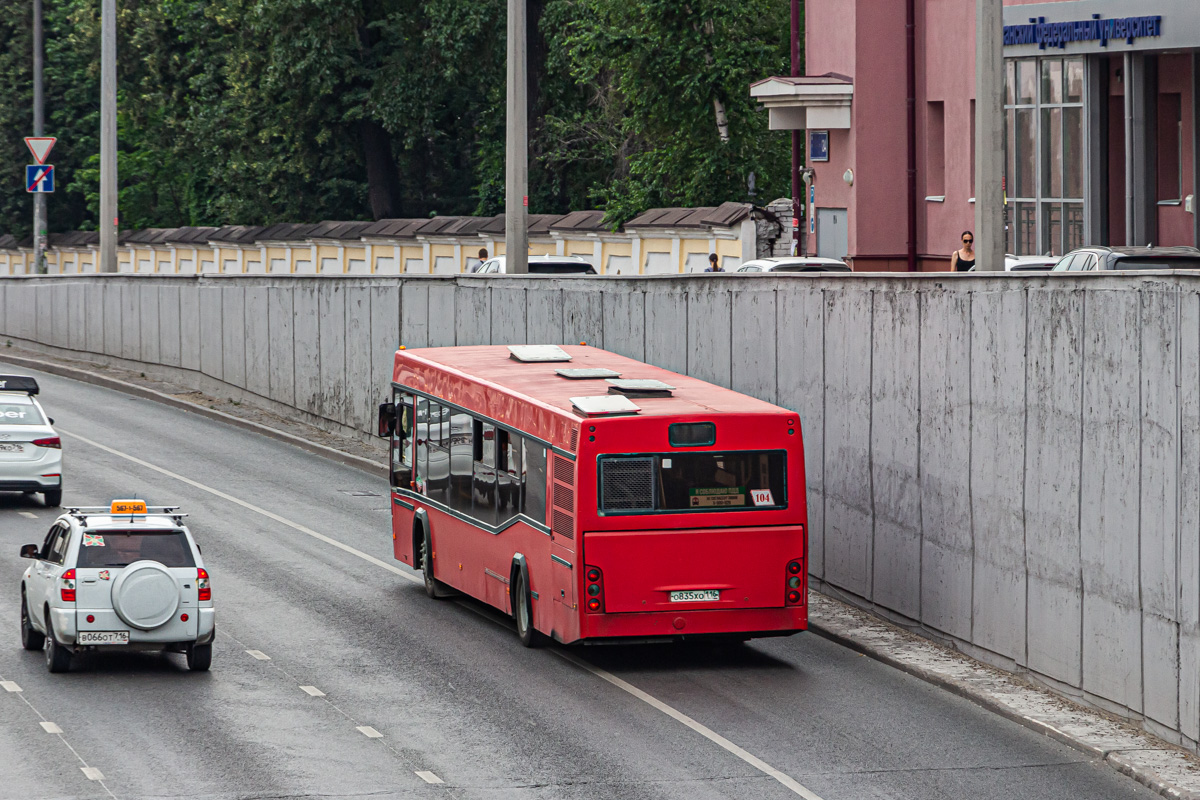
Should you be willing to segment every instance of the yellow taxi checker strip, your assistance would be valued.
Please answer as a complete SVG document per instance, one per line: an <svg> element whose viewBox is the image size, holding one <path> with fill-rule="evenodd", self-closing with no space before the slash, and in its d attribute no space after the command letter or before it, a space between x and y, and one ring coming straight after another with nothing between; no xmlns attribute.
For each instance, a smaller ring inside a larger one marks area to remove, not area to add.
<svg viewBox="0 0 1200 800"><path fill-rule="evenodd" d="M803 800L822 800L820 797L789 776L713 731L703 724L603 669L591 665L574 655L553 651L559 656L689 728L745 763L773 779ZM59 433L166 476L180 481L199 490L228 501L335 547L415 583L423 583L423 578L300 524L202 483L76 434L59 429ZM365 736L381 735L372 728L358 728Z"/></svg>

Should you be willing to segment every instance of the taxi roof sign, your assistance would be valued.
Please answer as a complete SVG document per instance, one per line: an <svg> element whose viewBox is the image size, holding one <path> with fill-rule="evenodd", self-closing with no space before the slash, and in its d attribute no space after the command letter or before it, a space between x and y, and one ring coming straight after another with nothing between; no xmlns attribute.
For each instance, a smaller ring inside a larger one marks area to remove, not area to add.
<svg viewBox="0 0 1200 800"><path fill-rule="evenodd" d="M111 513L114 515L143 515L147 514L147 504L142 500L123 499L125 500L114 500L111 504Z"/></svg>

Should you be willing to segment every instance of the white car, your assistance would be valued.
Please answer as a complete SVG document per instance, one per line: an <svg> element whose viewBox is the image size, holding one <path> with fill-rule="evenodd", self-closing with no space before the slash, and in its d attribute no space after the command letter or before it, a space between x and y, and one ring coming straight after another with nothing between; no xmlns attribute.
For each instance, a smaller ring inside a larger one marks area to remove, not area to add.
<svg viewBox="0 0 1200 800"><path fill-rule="evenodd" d="M543 274L558 275L579 274L596 275L596 271L591 263L582 258L575 256L541 255L530 255L528 259L528 274ZM507 272L505 255L493 257L479 264L472 270L473 274L503 274Z"/></svg>
<svg viewBox="0 0 1200 800"><path fill-rule="evenodd" d="M1005 260L1005 271L1025 271L1050 272L1059 260L1058 256L1025 255L1021 256L1006 253Z"/></svg>
<svg viewBox="0 0 1200 800"><path fill-rule="evenodd" d="M182 517L174 507L148 507L143 500L116 500L108 507L70 509L56 520L41 546L29 543L20 549L21 557L33 560L21 580L21 642L25 650L43 649L50 673L68 671L74 653L84 650L154 650L185 653L190 670L209 670L216 625L208 574L201 553Z"/></svg>
<svg viewBox="0 0 1200 800"><path fill-rule="evenodd" d="M735 272L740 273L759 273L763 272L782 273L835 272L851 272L851 268L843 261L836 259L812 256L799 256L797 257L770 257L751 260L743 263Z"/></svg>
<svg viewBox="0 0 1200 800"><path fill-rule="evenodd" d="M61 439L52 427L53 420L49 419L35 398L39 390L36 380L30 377L6 375L0 375L0 491L20 491L28 494L42 493L46 507L60 506L62 494L62 450Z"/></svg>

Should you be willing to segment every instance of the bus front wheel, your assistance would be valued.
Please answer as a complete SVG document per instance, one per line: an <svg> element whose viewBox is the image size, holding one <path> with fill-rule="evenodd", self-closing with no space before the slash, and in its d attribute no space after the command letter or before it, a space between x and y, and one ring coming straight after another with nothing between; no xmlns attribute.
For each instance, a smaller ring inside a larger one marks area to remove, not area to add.
<svg viewBox="0 0 1200 800"><path fill-rule="evenodd" d="M517 569L515 583L513 594L514 602L514 615L518 635L522 644L526 647L537 647L540 643L540 636L534 627L530 593L523 570Z"/></svg>
<svg viewBox="0 0 1200 800"><path fill-rule="evenodd" d="M434 577L434 573L431 538L427 530L423 530L419 538L420 546L420 560L425 590L428 596L435 599L447 597L453 594L452 590L445 584Z"/></svg>

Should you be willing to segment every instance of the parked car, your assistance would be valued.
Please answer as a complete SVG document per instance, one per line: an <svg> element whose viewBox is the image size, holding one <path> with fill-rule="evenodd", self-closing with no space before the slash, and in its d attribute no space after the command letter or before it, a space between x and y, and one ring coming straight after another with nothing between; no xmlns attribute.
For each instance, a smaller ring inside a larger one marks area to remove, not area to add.
<svg viewBox="0 0 1200 800"><path fill-rule="evenodd" d="M60 506L63 486L63 464L61 439L52 426L54 421L47 416L35 397L40 392L35 378L24 376L0 375L0 491L20 491L27 494L41 493L47 508Z"/></svg>
<svg viewBox="0 0 1200 800"><path fill-rule="evenodd" d="M802 256L800 257L770 257L750 260L742 264L735 272L740 273L756 273L761 272L784 273L831 272L851 272L851 268L844 262L837 259L818 257Z"/></svg>
<svg viewBox="0 0 1200 800"><path fill-rule="evenodd" d="M1185 246L1169 247L1117 247L1095 246L1074 250L1063 256L1053 268L1054 272L1076 271L1200 269L1200 249Z"/></svg>
<svg viewBox="0 0 1200 800"><path fill-rule="evenodd" d="M1056 264L1060 260L1058 256L1048 255L1027 255L1019 256L1011 254L1005 254L1005 271L1028 271L1039 272L1050 271Z"/></svg>
<svg viewBox="0 0 1200 800"><path fill-rule="evenodd" d="M555 275L583 274L590 275L598 274L591 263L582 258L574 256L539 255L528 257L528 274ZM493 257L479 264L472 270L472 274L507 274L505 255Z"/></svg>

